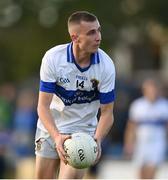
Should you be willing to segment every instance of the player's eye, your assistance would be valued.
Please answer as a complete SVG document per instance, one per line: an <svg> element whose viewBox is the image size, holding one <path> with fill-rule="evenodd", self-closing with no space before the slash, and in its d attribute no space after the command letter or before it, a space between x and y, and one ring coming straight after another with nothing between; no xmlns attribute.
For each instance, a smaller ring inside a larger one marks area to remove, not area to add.
<svg viewBox="0 0 168 180"><path fill-rule="evenodd" d="M87 35L92 35L96 33L96 31L94 30L92 30L88 32Z"/></svg>

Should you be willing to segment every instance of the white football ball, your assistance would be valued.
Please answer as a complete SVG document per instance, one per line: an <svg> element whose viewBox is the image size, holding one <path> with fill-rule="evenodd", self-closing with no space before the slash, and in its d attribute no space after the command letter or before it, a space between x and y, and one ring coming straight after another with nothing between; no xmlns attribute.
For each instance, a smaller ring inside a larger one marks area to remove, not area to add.
<svg viewBox="0 0 168 180"><path fill-rule="evenodd" d="M93 164L95 162L98 152L97 144L93 137L88 134L82 132L80 133L75 133L70 136L72 137L71 139L67 139L64 143L64 148L66 152L69 157L67 157L68 164L75 168L80 169L87 168Z"/></svg>

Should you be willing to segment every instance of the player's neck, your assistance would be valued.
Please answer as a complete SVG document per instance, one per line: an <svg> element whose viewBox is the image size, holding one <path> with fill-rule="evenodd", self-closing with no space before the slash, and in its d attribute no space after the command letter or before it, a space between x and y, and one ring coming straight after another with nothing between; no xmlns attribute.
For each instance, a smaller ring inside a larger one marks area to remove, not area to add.
<svg viewBox="0 0 168 180"><path fill-rule="evenodd" d="M86 67L90 65L90 60L91 54L89 53L85 53L87 52L83 51L77 47L73 47L73 52L75 59L76 63L81 67Z"/></svg>

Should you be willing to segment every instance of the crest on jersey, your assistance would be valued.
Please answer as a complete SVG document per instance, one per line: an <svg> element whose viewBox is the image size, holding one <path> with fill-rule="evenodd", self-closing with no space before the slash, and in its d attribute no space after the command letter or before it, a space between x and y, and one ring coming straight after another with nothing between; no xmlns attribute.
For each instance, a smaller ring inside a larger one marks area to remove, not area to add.
<svg viewBox="0 0 168 180"><path fill-rule="evenodd" d="M92 84L92 88L95 90L99 89L98 88L99 81L96 79L92 79L90 80Z"/></svg>

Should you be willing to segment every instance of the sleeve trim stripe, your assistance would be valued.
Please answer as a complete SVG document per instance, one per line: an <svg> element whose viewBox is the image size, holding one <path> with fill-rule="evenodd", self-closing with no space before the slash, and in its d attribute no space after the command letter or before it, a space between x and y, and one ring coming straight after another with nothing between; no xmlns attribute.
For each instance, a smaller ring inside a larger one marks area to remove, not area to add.
<svg viewBox="0 0 168 180"><path fill-rule="evenodd" d="M106 104L114 101L115 99L115 93L113 89L112 91L105 93L100 93L100 103L102 104Z"/></svg>
<svg viewBox="0 0 168 180"><path fill-rule="evenodd" d="M40 81L40 89L38 90L45 92L51 93L55 93L56 87L56 83L54 82L45 82L41 80Z"/></svg>

